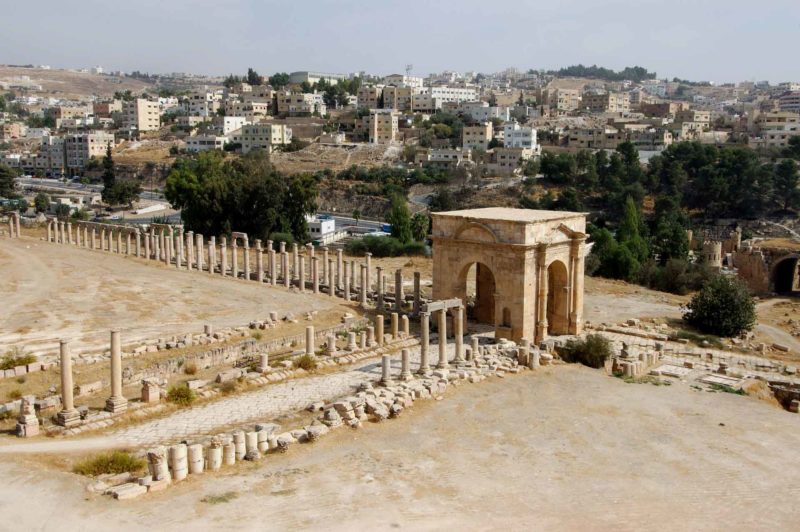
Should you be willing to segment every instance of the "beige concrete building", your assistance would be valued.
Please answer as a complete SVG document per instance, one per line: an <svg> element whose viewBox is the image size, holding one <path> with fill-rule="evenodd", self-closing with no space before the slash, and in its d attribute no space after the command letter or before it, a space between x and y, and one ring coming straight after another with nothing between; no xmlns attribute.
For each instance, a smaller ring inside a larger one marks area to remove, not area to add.
<svg viewBox="0 0 800 532"><path fill-rule="evenodd" d="M376 109L380 107L384 86L382 85L361 85L357 92L357 105L359 108Z"/></svg>
<svg viewBox="0 0 800 532"><path fill-rule="evenodd" d="M496 338L508 338L518 342L523 338L535 343L543 341L548 335L579 334L582 329L584 261L585 249L585 213L580 213L501 208L481 209L432 213L433 269L433 300L444 300L457 298L464 302L469 301L468 287L471 274L475 279L474 305L469 310L477 321L494 325Z"/></svg>
<svg viewBox="0 0 800 532"><path fill-rule="evenodd" d="M490 162L487 166L490 174L499 175L512 175L516 173L520 170L520 163L528 160L534 155L534 151L530 148L514 147L497 147L492 150Z"/></svg>
<svg viewBox="0 0 800 532"><path fill-rule="evenodd" d="M471 126L464 126L462 130L462 147L465 149L480 149L486 151L493 136L493 124L490 122L486 122L482 124Z"/></svg>
<svg viewBox="0 0 800 532"><path fill-rule="evenodd" d="M292 130L284 125L270 124L256 124L244 125L238 135L233 136L232 140L241 144L242 153L245 154L256 149L261 149L270 153L276 149L281 145L290 144L292 137Z"/></svg>
<svg viewBox="0 0 800 532"><path fill-rule="evenodd" d="M629 93L608 92L603 94L584 94L582 100L582 108L587 109L591 112L600 113L629 113L631 108Z"/></svg>
<svg viewBox="0 0 800 532"><path fill-rule="evenodd" d="M658 117L663 118L674 117L678 112L688 108L688 104L681 102L666 102L650 103L642 102L639 106L639 111L648 117Z"/></svg>
<svg viewBox="0 0 800 532"><path fill-rule="evenodd" d="M0 140L6 140L19 139L24 137L27 131L27 126L21 122L8 122L0 124Z"/></svg>
<svg viewBox="0 0 800 532"><path fill-rule="evenodd" d="M711 111L696 110L688 109L679 110L675 115L675 122L693 122L697 123L710 124L711 120Z"/></svg>
<svg viewBox="0 0 800 532"><path fill-rule="evenodd" d="M96 118L112 118L115 113L122 113L122 100L110 100L112 101L98 102L93 103L93 112Z"/></svg>
<svg viewBox="0 0 800 532"><path fill-rule="evenodd" d="M471 162L471 151L458 148L419 148L415 155L415 163L421 166L427 166L441 168L448 168L450 169L457 168L467 163Z"/></svg>
<svg viewBox="0 0 800 532"><path fill-rule="evenodd" d="M66 164L67 169L74 171L77 170L83 170L90 160L92 158L102 159L106 154L106 150L109 145L113 148L115 144L114 134L98 131L93 133L68 135L64 137Z"/></svg>
<svg viewBox="0 0 800 532"><path fill-rule="evenodd" d="M140 132L157 131L160 127L160 108L158 102L151 101L142 98L138 98L131 101L124 102L122 111L123 119L123 126L127 128L134 129Z"/></svg>
<svg viewBox="0 0 800 532"><path fill-rule="evenodd" d="M276 97L278 114L282 116L309 116L316 113L323 116L328 112L321 93L309 93L295 92L286 90L277 92Z"/></svg>
<svg viewBox="0 0 800 532"><path fill-rule="evenodd" d="M550 108L560 112L569 112L579 109L581 105L581 91L578 89L571 89L558 88L554 89L545 89L542 93L542 99Z"/></svg>
<svg viewBox="0 0 800 532"><path fill-rule="evenodd" d="M408 111L412 110L414 97L420 93L420 89L404 86L399 87L390 85L383 88L383 94L384 108L389 109L394 109L400 111Z"/></svg>
<svg viewBox="0 0 800 532"><path fill-rule="evenodd" d="M380 144L393 142L398 140L399 122L400 113L390 109L381 109L379 110L372 110L369 115L362 118L362 126L367 132L368 141L371 143L376 143Z"/></svg>

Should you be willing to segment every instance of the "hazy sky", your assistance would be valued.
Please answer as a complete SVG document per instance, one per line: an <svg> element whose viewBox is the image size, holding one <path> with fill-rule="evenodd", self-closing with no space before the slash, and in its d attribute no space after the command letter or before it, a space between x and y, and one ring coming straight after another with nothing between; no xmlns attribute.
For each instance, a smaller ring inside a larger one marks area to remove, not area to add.
<svg viewBox="0 0 800 532"><path fill-rule="evenodd" d="M251 65L262 74L278 71L315 70L346 73L363 70L377 74L401 72L409 62L419 76L443 70L492 72L512 66L520 68L552 68L574 64L596 64L616 69L639 64L664 76L719 81L753 80L800 81L800 0L552 0L544 1L522 0L371 0L132 0L42 0L5 9L0 19L0 63L25 64L30 63L72 68L100 65L109 70L164 72L180 71L215 74L242 73Z"/></svg>

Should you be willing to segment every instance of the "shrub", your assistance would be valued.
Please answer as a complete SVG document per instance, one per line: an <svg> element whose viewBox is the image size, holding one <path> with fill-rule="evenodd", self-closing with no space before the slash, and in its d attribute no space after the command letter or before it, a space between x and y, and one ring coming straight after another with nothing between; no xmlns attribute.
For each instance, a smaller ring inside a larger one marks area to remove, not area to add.
<svg viewBox="0 0 800 532"><path fill-rule="evenodd" d="M290 248L294 242L294 236L290 233L281 233L278 232L270 234L269 238L273 241L273 249L277 252L280 248L280 243L283 242L286 244L286 248Z"/></svg>
<svg viewBox="0 0 800 532"><path fill-rule="evenodd" d="M196 398L195 392L186 386L173 386L169 388L167 395L167 400L178 405L187 406L194 402Z"/></svg>
<svg viewBox="0 0 800 532"><path fill-rule="evenodd" d="M143 470L145 464L144 460L135 457L125 451L113 451L108 453L104 453L81 461L73 467L73 472L81 475L90 476L95 476L103 474L116 474L128 472L134 473Z"/></svg>
<svg viewBox="0 0 800 532"><path fill-rule="evenodd" d="M201 501L202 502L210 504L215 504L226 503L238 497L238 493L230 491L217 495L208 495L202 498Z"/></svg>
<svg viewBox="0 0 800 532"><path fill-rule="evenodd" d="M601 368L607 359L611 357L612 353L611 344L607 338L598 334L590 334L584 339L577 339L569 340L566 345L561 351L561 358L565 361L571 363L580 363L589 367L596 368Z"/></svg>
<svg viewBox="0 0 800 532"><path fill-rule="evenodd" d="M197 373L198 369L196 363L192 362L185 364L184 371L185 375L194 375Z"/></svg>
<svg viewBox="0 0 800 532"><path fill-rule="evenodd" d="M305 354L300 357L294 361L294 367L302 369L308 371L313 371L317 366L317 361L315 356L307 354Z"/></svg>
<svg viewBox="0 0 800 532"><path fill-rule="evenodd" d="M220 387L220 391L224 394L230 394L236 391L237 390L237 386L235 381L225 381Z"/></svg>
<svg viewBox="0 0 800 532"><path fill-rule="evenodd" d="M424 255L426 251L424 243L414 241L404 244L397 239L392 237L367 235L361 239L348 242L345 247L348 254L355 255L363 255L367 252L371 253L376 257L392 257L406 255Z"/></svg>
<svg viewBox="0 0 800 532"><path fill-rule="evenodd" d="M21 390L17 389L13 389L8 392L7 397L11 401L19 399L23 396Z"/></svg>
<svg viewBox="0 0 800 532"><path fill-rule="evenodd" d="M0 369L5 370L14 368L18 366L34 363L38 360L35 355L25 354L23 350L16 348L13 350L8 352L0 361Z"/></svg>
<svg viewBox="0 0 800 532"><path fill-rule="evenodd" d="M728 337L737 336L753 328L756 319L755 304L747 288L740 280L722 275L718 275L693 297L687 306L682 319L703 332Z"/></svg>
<svg viewBox="0 0 800 532"><path fill-rule="evenodd" d="M258 331L254 331L251 333L251 337L257 341L259 341L261 340L263 336L262 332Z"/></svg>

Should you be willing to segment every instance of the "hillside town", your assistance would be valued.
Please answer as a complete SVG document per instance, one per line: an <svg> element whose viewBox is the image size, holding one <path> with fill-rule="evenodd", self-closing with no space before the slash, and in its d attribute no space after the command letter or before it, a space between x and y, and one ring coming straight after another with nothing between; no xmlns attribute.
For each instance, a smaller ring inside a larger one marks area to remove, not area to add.
<svg viewBox="0 0 800 532"><path fill-rule="evenodd" d="M641 5L543 6L501 1L491 7L466 0L452 11L412 1L401 7L415 22L381 43L400 6L288 5L109 5L97 10L91 38L60 21L20 50L30 37L0 18L8 44L0 43L0 466L3 529L16 530L308 530L494 530L794 530L798 521L796 451L800 435L800 72L742 49L761 30L736 24L744 9L693 6L692 17L670 26ZM779 41L790 14L761 6ZM108 16L137 32L109 39ZM87 16L89 7L48 5L63 16ZM478 24L494 38L476 45Z"/></svg>

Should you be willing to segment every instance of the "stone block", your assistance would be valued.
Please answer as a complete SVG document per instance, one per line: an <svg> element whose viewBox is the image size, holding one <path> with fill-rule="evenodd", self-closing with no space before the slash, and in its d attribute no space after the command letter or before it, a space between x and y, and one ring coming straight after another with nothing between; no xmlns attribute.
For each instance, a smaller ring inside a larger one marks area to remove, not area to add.
<svg viewBox="0 0 800 532"><path fill-rule="evenodd" d="M135 482L131 482L110 488L108 491L115 499L122 500L126 500L135 498L148 492L148 488Z"/></svg>

